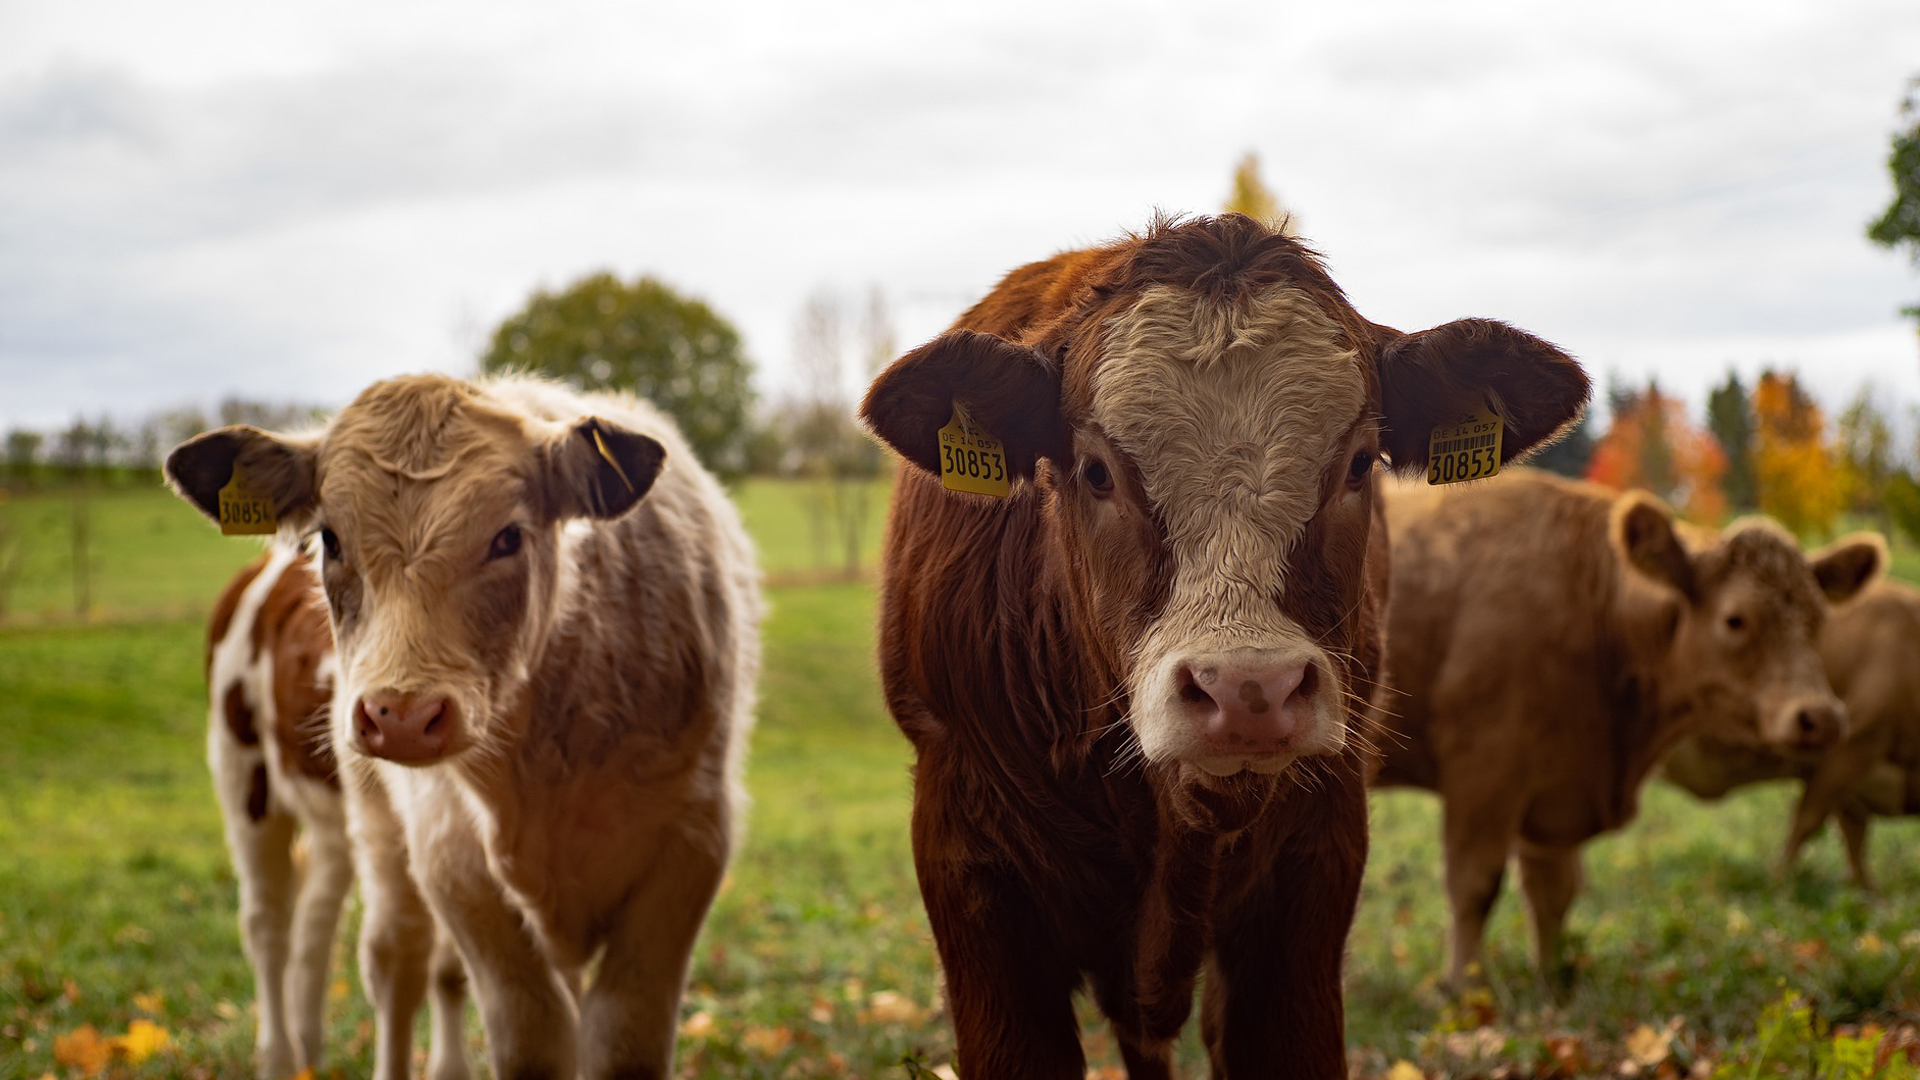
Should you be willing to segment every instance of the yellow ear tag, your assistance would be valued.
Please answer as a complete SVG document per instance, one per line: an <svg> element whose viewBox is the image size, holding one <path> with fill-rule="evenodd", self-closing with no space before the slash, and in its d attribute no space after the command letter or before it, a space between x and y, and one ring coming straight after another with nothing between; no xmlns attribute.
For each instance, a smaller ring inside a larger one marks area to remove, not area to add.
<svg viewBox="0 0 1920 1080"><path fill-rule="evenodd" d="M593 438L597 449L603 458L612 468L631 492L635 490L634 486L603 440L599 430L596 426L592 431Z"/></svg>
<svg viewBox="0 0 1920 1080"><path fill-rule="evenodd" d="M1451 484L1494 476L1501 470L1503 425L1499 416L1488 407L1482 406L1450 426L1435 426L1430 435L1427 480L1430 485Z"/></svg>
<svg viewBox="0 0 1920 1080"><path fill-rule="evenodd" d="M947 489L1005 498L1009 495L1010 479L1002 444L971 423L956 401L950 422L938 431L941 483Z"/></svg>
<svg viewBox="0 0 1920 1080"><path fill-rule="evenodd" d="M233 466L229 483L218 491L219 524L223 535L268 535L276 532L278 524L274 501L270 493L253 485L243 468L236 462Z"/></svg>

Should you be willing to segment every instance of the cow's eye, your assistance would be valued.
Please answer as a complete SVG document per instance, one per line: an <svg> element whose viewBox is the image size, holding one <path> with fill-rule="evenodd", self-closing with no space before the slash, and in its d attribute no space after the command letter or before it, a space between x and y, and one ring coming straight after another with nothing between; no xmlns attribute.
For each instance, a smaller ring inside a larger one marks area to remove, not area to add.
<svg viewBox="0 0 1920 1080"><path fill-rule="evenodd" d="M1371 474L1374 466L1374 454L1363 451L1356 454L1350 462L1347 477L1347 482L1350 487L1357 488L1362 485Z"/></svg>
<svg viewBox="0 0 1920 1080"><path fill-rule="evenodd" d="M1112 493L1114 485L1112 476L1107 466L1096 457L1088 460L1082 471L1083 478L1094 495L1104 499Z"/></svg>
<svg viewBox="0 0 1920 1080"><path fill-rule="evenodd" d="M320 539L326 559L338 561L341 557L341 550L338 535L329 528L323 528L320 532Z"/></svg>
<svg viewBox="0 0 1920 1080"><path fill-rule="evenodd" d="M1727 615L1724 620L1724 624L1729 631L1736 632L1742 631L1748 623L1743 615L1736 613Z"/></svg>
<svg viewBox="0 0 1920 1080"><path fill-rule="evenodd" d="M508 525L498 532L492 540L488 554L488 560L511 557L520 551L522 538L521 531L517 525Z"/></svg>

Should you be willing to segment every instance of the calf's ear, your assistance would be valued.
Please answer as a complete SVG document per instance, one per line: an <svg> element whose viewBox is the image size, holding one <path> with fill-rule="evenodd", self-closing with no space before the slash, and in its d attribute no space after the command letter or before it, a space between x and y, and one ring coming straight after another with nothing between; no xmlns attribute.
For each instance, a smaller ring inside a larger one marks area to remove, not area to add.
<svg viewBox="0 0 1920 1080"><path fill-rule="evenodd" d="M1645 492L1629 492L1614 503L1611 520L1612 540L1630 565L1648 578L1676 589L1691 600L1698 594L1692 559L1676 531L1671 511Z"/></svg>
<svg viewBox="0 0 1920 1080"><path fill-rule="evenodd" d="M1808 558L1816 580L1829 602L1838 603L1850 599L1875 578L1887 564L1886 542L1880 535L1871 533L1859 533L1842 538Z"/></svg>
<svg viewBox="0 0 1920 1080"><path fill-rule="evenodd" d="M1386 338L1381 350L1378 369L1385 425L1382 441L1395 469L1408 476L1425 470L1432 429L1456 423L1465 415L1490 406L1503 420L1502 461L1509 460L1555 437L1580 413L1590 394L1590 381L1578 362L1552 344L1501 322L1484 319L1462 319L1408 335L1381 328Z"/></svg>
<svg viewBox="0 0 1920 1080"><path fill-rule="evenodd" d="M597 417L586 417L553 438L541 450L539 485L548 511L555 520L583 517L601 519L617 518L638 503L651 488L664 463L665 449L656 439Z"/></svg>
<svg viewBox="0 0 1920 1080"><path fill-rule="evenodd" d="M162 469L169 486L213 521L220 522L220 491L234 479L236 467L241 470L248 493L271 500L280 526L296 526L311 513L316 502L315 471L317 437L288 438L242 424L204 433L177 446L168 456Z"/></svg>
<svg viewBox="0 0 1920 1080"><path fill-rule="evenodd" d="M937 475L940 467L938 431L951 421L956 404L961 407L975 426L1002 442L1011 475L1031 478L1038 457L1065 458L1070 442L1059 410L1060 372L1057 363L1035 350L975 331L954 329L897 359L874 380L859 410L860 418L874 434L915 466Z"/></svg>

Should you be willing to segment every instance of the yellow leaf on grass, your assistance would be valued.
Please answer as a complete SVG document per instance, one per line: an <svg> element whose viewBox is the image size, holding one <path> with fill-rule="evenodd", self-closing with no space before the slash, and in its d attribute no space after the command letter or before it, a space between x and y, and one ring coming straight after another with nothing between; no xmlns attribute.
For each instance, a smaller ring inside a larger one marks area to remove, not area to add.
<svg viewBox="0 0 1920 1080"><path fill-rule="evenodd" d="M164 1009L164 994L158 991L137 993L133 995L133 1003L136 1008L151 1015L158 1015Z"/></svg>
<svg viewBox="0 0 1920 1080"><path fill-rule="evenodd" d="M142 1017L131 1022L128 1034L110 1040L114 1049L123 1053L131 1063L139 1063L170 1046L170 1035L165 1029Z"/></svg>
<svg viewBox="0 0 1920 1080"><path fill-rule="evenodd" d="M57 1064L81 1070L82 1075L92 1076L104 1069L111 1059L112 1047L90 1023L63 1035L56 1036L54 1042L54 1056Z"/></svg>
<svg viewBox="0 0 1920 1080"><path fill-rule="evenodd" d="M1395 1062L1387 1071L1385 1080L1425 1080L1425 1074L1420 1068L1409 1061L1403 1059Z"/></svg>
<svg viewBox="0 0 1920 1080"><path fill-rule="evenodd" d="M1645 1024L1641 1024L1625 1039L1625 1047L1631 1059L1642 1067L1653 1067L1669 1057L1673 1030L1658 1031Z"/></svg>

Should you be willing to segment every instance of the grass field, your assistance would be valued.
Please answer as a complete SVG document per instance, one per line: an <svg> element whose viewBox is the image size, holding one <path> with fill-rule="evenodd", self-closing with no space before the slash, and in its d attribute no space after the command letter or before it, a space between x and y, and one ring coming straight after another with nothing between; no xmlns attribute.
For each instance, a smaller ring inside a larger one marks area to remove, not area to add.
<svg viewBox="0 0 1920 1080"><path fill-rule="evenodd" d="M251 544L222 539L169 496L125 491L96 499L99 601L90 624L67 621L60 581L22 580L17 590L26 624L0 629L0 1078L74 1075L84 1031L121 1036L143 1019L168 1032L170 1048L142 1062L115 1061L112 1076L244 1076L252 1036L251 986L234 923L234 888L204 767L204 694L200 682L201 612ZM1872 898L1847 887L1835 838L1821 838L1797 875L1777 881L1770 868L1792 793L1778 784L1705 807L1656 784L1634 826L1588 847L1589 886L1571 917L1577 981L1563 999L1542 992L1530 971L1518 895L1504 897L1490 932L1489 995L1460 1003L1437 990L1445 922L1434 799L1407 791L1375 796L1373 851L1349 963L1349 1041L1357 1074L1378 1077L1403 1058L1436 1077L1619 1073L1655 1040L1663 1056L1643 1068L1676 1076L1751 1042L1762 1008L1789 990L1805 994L1821 1017L1847 1025L1920 1023L1920 820L1878 823L1874 840L1882 893ZM938 1006L936 970L906 846L909 750L881 709L871 657L873 594L868 581L835 581L816 564L802 493L789 486L748 484L739 495L773 578L761 712L748 775L755 802L748 838L701 941L684 1016L680 1073L690 1077L910 1076L903 1054L936 1066L951 1060L951 1040ZM360 1076L372 1034L344 938L335 989L331 1074ZM1097 1071L1116 1064L1108 1039L1092 1024L1087 1038ZM18 499L0 510L31 521L58 501ZM1191 1038L1182 1053L1190 1071L1204 1073ZM60 578L57 558L34 568Z"/></svg>

